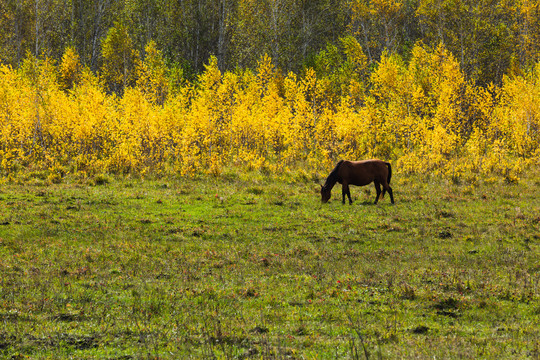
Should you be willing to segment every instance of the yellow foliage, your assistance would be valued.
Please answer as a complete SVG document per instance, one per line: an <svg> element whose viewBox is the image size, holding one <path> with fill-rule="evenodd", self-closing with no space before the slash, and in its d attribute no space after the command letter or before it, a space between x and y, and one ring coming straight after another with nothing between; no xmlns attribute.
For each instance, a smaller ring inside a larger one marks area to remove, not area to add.
<svg viewBox="0 0 540 360"><path fill-rule="evenodd" d="M68 49L60 65L29 57L18 71L0 65L0 174L7 177L20 172L39 170L47 172L47 182L58 182L68 173L79 175L110 173L124 173L194 176L205 174L219 175L231 168L268 174L296 171L304 177L311 173L325 173L340 159L359 159L377 157L393 161L397 172L435 174L473 180L480 174L487 176L498 175L510 182L517 181L520 172L540 160L540 66L530 73L506 78L501 88L493 87L479 88L467 83L455 59L441 46L434 50L417 44L407 65L400 57L385 54L365 82L370 86L357 83L362 94L360 103L356 91L344 92L338 104L327 100L326 95L328 80L310 68L301 76L291 73L284 76L276 69L267 55L260 59L257 69L222 73L214 56L194 84L187 83L172 94L167 93L166 69L154 44L149 44L146 57L138 70L141 76L135 85L124 89L122 96L107 93L97 77L87 69L80 68L76 54ZM355 68L364 69L361 49L351 42L347 51L359 62Z"/></svg>
<svg viewBox="0 0 540 360"><path fill-rule="evenodd" d="M151 40L145 48L146 59L140 63L138 69L138 75L136 83L138 88L140 88L147 96L149 100L158 104L163 104L167 96L169 89L167 75L167 69L161 52L157 48L155 42Z"/></svg>
<svg viewBox="0 0 540 360"><path fill-rule="evenodd" d="M501 103L494 115L495 120L493 126L497 135L505 139L508 143L509 148L517 155L523 158L529 157L537 152L539 148L540 136L540 65L537 65L534 71L527 77L518 76L513 78L506 78L504 82L501 98Z"/></svg>
<svg viewBox="0 0 540 360"><path fill-rule="evenodd" d="M80 76L82 68L79 57L75 50L71 47L69 47L65 50L59 69L59 83L64 90L70 89L80 80Z"/></svg>

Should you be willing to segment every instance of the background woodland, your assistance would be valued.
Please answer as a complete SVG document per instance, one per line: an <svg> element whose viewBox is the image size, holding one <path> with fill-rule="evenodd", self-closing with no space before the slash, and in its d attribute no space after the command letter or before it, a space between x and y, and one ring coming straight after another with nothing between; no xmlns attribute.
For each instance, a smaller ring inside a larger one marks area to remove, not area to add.
<svg viewBox="0 0 540 360"><path fill-rule="evenodd" d="M55 183L68 173L84 176L98 173L194 175L256 170L268 173L307 176L328 171L339 158L357 159L375 157L393 161L401 172L437 174L475 181L479 176L502 176L509 182L517 181L522 171L540 162L540 3L532 0L314 0L128 1L44 0L20 1L8 0L0 2L0 175L39 173Z"/></svg>

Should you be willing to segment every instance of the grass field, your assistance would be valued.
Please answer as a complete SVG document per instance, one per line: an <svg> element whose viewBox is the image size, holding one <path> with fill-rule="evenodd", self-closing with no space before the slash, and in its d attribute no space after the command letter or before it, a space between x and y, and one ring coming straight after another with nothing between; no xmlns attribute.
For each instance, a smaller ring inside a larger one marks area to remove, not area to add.
<svg viewBox="0 0 540 360"><path fill-rule="evenodd" d="M101 178L80 182L67 178L62 183L46 185L46 181L29 177L23 184L3 183L0 188L0 358L154 359L199 358L238 359L359 359L540 358L540 180L532 175L513 185L498 181L480 181L474 185L446 180L395 175L393 180L395 206L387 198L372 206L375 193L373 187L351 188L354 204L342 206L340 187L334 189L332 202L322 206L317 185L309 181L286 182L255 175L198 180L172 179L149 180Z"/></svg>

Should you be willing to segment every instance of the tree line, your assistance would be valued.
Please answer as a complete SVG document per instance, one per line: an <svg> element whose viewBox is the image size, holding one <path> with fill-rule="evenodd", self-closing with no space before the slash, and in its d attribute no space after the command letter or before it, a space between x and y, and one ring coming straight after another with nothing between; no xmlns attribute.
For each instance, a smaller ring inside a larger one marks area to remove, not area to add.
<svg viewBox="0 0 540 360"><path fill-rule="evenodd" d="M215 56L222 71L250 68L254 69L264 54L268 54L284 73L301 71L316 66L322 52L329 57L329 48L339 45L342 38L352 36L360 44L370 64L375 64L385 52L410 60L415 43L421 43L434 48L442 43L458 60L467 78L479 85L500 84L505 74L530 71L540 59L540 3L535 0L140 0L5 0L0 3L0 63L19 67L28 55L60 60L68 48L76 51L82 64L94 72L107 71L111 53L122 53L124 70L130 70L137 56L146 57L145 49L151 41L162 53L167 67L193 79L202 72L210 57Z"/></svg>
<svg viewBox="0 0 540 360"><path fill-rule="evenodd" d="M230 174L245 171L259 171L268 175L299 177L305 179L327 173L339 159L379 158L392 161L400 173L415 173L448 176L455 180L475 182L482 176L491 181L497 177L516 183L523 170L540 165L540 62L527 74L505 76L501 85L478 86L467 80L455 56L441 44L434 49L422 44L414 45L410 59L406 62L398 55L385 52L371 69L368 58L355 38L348 36L337 45L328 45L315 59L316 66L299 75L291 71L284 76L267 54L260 59L255 69L221 71L214 55L195 81L171 82L162 52L151 41L145 48L146 56L143 60L134 58L134 77L114 66L123 54L104 45L104 53L109 62L99 75L81 65L76 51L68 48L60 62L28 56L17 70L0 63L0 177L30 179L34 177L52 182L62 181L64 175L71 174L82 179L104 173L168 176L178 174L189 176ZM120 32L114 38L125 38Z"/></svg>

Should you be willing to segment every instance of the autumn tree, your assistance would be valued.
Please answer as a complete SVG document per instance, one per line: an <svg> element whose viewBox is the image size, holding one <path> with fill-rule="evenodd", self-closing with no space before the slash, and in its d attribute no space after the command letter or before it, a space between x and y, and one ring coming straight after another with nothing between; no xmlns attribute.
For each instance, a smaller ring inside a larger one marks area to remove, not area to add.
<svg viewBox="0 0 540 360"><path fill-rule="evenodd" d="M287 0L267 0L263 1L245 0L239 0L236 13L232 27L231 52L232 67L237 66L255 68L260 57L267 53L271 57L277 66L286 72L290 70L296 71L301 68L306 59L317 53L329 43L333 43L344 34L346 27L346 15L348 11L344 1L330 0L303 1Z"/></svg>
<svg viewBox="0 0 540 360"><path fill-rule="evenodd" d="M151 102L161 105L165 102L168 92L168 72L161 52L156 47L156 42L150 41L145 48L145 57L138 67L136 84L148 97Z"/></svg>
<svg viewBox="0 0 540 360"><path fill-rule="evenodd" d="M466 73L471 79L485 85L491 81L499 83L510 64L511 55L516 51L515 31L512 26L516 23L512 18L515 10L507 1L475 0L421 0L416 10L422 37L424 43L434 46L441 43L457 57Z"/></svg>
<svg viewBox="0 0 540 360"><path fill-rule="evenodd" d="M109 30L107 37L102 41L102 48L103 64L101 68L101 73L106 89L110 92L122 95L126 87L134 85L136 80L136 76L135 67L139 59L138 55L133 46L132 40L125 26L121 23L115 23L115 26Z"/></svg>
<svg viewBox="0 0 540 360"><path fill-rule="evenodd" d="M32 16L32 10L30 1L25 1L8 0L0 2L0 58L2 62L14 65L19 65L31 45L32 23L30 20Z"/></svg>
<svg viewBox="0 0 540 360"><path fill-rule="evenodd" d="M102 46L102 41L107 35L110 28L114 26L114 21L120 21L123 15L122 4L124 2L117 0L72 0L70 3L69 24L70 36L69 42L77 51L81 59L82 64L89 66L92 71L97 71L100 66L100 61Z"/></svg>
<svg viewBox="0 0 540 360"><path fill-rule="evenodd" d="M313 66L319 80L319 86L324 94L326 105L335 106L341 101L342 97L349 96L359 107L364 99L364 93L366 85L365 80L367 73L368 61L362 47L355 37L349 36L340 39L339 45L328 44L326 49L320 51L314 58L313 63L308 65Z"/></svg>
<svg viewBox="0 0 540 360"><path fill-rule="evenodd" d="M540 60L540 52L539 48L540 42L540 2L533 0L523 0L518 3L516 14L516 19L517 35L519 47L517 52L519 57L520 65L525 68L532 69Z"/></svg>
<svg viewBox="0 0 540 360"><path fill-rule="evenodd" d="M73 88L73 87L80 79L82 68L79 56L75 50L71 47L67 47L65 51L59 66L59 78L58 80L60 85L64 90L68 90Z"/></svg>
<svg viewBox="0 0 540 360"><path fill-rule="evenodd" d="M400 31L404 16L404 4L399 0L355 0L351 2L351 14L350 31L364 47L370 61L377 60L385 49L392 53L397 51L403 39L400 38Z"/></svg>

